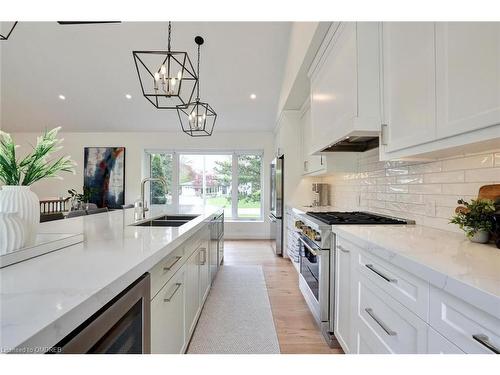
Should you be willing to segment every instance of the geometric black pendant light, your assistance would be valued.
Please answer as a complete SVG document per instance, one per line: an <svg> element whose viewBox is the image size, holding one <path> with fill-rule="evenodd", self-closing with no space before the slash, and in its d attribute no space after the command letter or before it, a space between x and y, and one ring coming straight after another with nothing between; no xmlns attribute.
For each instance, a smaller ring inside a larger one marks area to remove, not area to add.
<svg viewBox="0 0 500 375"><path fill-rule="evenodd" d="M16 21L17 22L12 22L11 21L12 25L11 27L6 29L2 35L2 30L0 30L0 40L7 40L11 34L18 22ZM9 22L1 22L5 24Z"/></svg>
<svg viewBox="0 0 500 375"><path fill-rule="evenodd" d="M181 105L177 107L177 111L182 129L185 133L193 137L211 136L216 122L217 114L209 104L205 102L201 102L199 93L200 89L200 77L199 73L200 69L200 46L204 43L204 39L200 36L196 36L195 41L198 46L198 52L197 73L198 77L197 94L196 99L186 105Z"/></svg>
<svg viewBox="0 0 500 375"><path fill-rule="evenodd" d="M186 105L192 101L193 95L198 82L198 78L187 53L185 52L171 50L171 21L168 24L168 41L167 50L155 51L133 51L133 56L143 95L150 102L158 109L175 109L180 105Z"/></svg>

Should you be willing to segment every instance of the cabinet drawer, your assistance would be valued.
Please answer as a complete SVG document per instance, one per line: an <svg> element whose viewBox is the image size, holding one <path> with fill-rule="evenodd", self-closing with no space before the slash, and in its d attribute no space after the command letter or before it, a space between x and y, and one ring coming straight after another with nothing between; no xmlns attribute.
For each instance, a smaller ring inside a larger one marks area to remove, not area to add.
<svg viewBox="0 0 500 375"><path fill-rule="evenodd" d="M500 352L500 319L491 315L452 295L431 286L430 301L430 325L466 353L491 353Z"/></svg>
<svg viewBox="0 0 500 375"><path fill-rule="evenodd" d="M169 280L187 259L186 254L185 245L181 245L173 251L166 257L152 268L150 272L151 278L151 297L155 296L158 292Z"/></svg>
<svg viewBox="0 0 500 375"><path fill-rule="evenodd" d="M428 329L428 343L427 354L464 354L464 352L429 326Z"/></svg>
<svg viewBox="0 0 500 375"><path fill-rule="evenodd" d="M360 251L358 257L358 264L360 273L365 276L399 302L426 322L428 321L429 299L429 284L425 281L383 260L364 251Z"/></svg>
<svg viewBox="0 0 500 375"><path fill-rule="evenodd" d="M427 344L427 324L414 314L377 287L367 278L360 274L358 280L357 291L358 303L357 316L358 332L357 337L358 341L357 346L358 350L363 350L363 342L372 347L377 347L380 352L395 353L425 353Z"/></svg>

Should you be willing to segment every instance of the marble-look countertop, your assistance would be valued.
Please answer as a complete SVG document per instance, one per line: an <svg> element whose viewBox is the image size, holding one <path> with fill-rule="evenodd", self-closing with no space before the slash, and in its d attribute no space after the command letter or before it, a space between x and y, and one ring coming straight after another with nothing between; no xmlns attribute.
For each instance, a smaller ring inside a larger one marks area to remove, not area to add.
<svg viewBox="0 0 500 375"><path fill-rule="evenodd" d="M363 248L369 252L386 260L429 282L436 287L454 295L500 319L500 250L492 244L479 244L471 242L462 234L419 225L341 225L333 227L333 231L340 236Z"/></svg>
<svg viewBox="0 0 500 375"><path fill-rule="evenodd" d="M210 220L219 209L182 207L176 212L165 210L153 210L147 213L147 219L175 213L184 214L192 213L200 216L179 227L165 227L129 226L134 222L134 209L122 210L43 223L39 227L39 233L83 233L85 238L83 243L72 246L4 268L0 270L0 352L8 352L14 349L27 348L47 348L57 343L75 328L143 274L150 269Z"/></svg>

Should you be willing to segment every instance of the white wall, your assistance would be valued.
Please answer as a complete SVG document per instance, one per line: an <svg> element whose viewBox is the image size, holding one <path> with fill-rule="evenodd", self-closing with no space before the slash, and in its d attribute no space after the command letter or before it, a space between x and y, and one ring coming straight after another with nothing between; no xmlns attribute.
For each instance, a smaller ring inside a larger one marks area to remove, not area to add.
<svg viewBox="0 0 500 375"><path fill-rule="evenodd" d="M269 165L273 155L273 134L269 132L255 132L221 133L216 131L212 136L193 139L183 133L117 133L113 132L103 133L61 133L61 137L64 138L64 148L61 153L71 155L78 165L76 175L64 174L63 180L51 179L38 182L32 186L32 190L41 198L67 196L67 189L74 188L81 192L83 184L83 157L84 147L91 146L122 146L126 148L125 193L125 203L131 203L140 196L140 181L147 172L144 167L144 149L189 150L264 150L263 163L263 174L264 188L263 192L264 216L264 222L235 222L226 224L226 238L269 238L270 234L269 225L267 217L269 212ZM21 146L18 153L22 154L30 150L30 144L35 144L38 133L11 133L17 144Z"/></svg>

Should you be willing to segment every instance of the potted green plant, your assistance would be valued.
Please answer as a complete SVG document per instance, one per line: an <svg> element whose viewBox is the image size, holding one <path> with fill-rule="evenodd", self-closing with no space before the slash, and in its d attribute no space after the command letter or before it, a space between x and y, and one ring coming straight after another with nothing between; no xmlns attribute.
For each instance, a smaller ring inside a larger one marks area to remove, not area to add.
<svg viewBox="0 0 500 375"><path fill-rule="evenodd" d="M32 244L35 238L40 217L39 199L30 189L31 184L46 178L60 178L59 173L64 172L75 173L74 168L76 164L72 161L70 156L62 156L51 159L52 154L61 149L63 140L57 138L60 127L44 132L45 133L37 138L37 142L31 153L21 159L17 158L16 151L18 147L14 142L10 134L0 131L0 183L4 185L0 191L0 212L5 213L17 212L26 229L26 244Z"/></svg>
<svg viewBox="0 0 500 375"><path fill-rule="evenodd" d="M79 193L74 189L72 189L68 190L68 194L70 194L71 200L71 209L78 210L83 209L87 209L90 199L92 195L96 190L95 188L89 188L84 186L81 194Z"/></svg>
<svg viewBox="0 0 500 375"><path fill-rule="evenodd" d="M492 230L493 226L492 216L496 209L494 201L489 199L472 199L470 203L460 198L457 203L463 206L457 208L456 213L449 222L455 224L456 224L464 231L466 235L472 242L483 243L488 243L490 236L490 231Z"/></svg>

